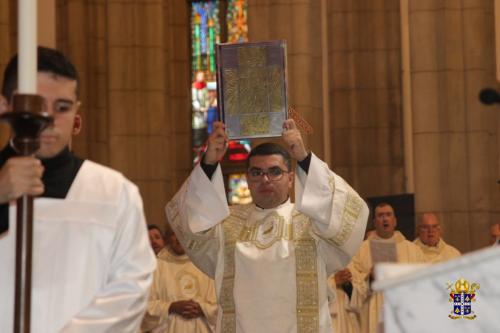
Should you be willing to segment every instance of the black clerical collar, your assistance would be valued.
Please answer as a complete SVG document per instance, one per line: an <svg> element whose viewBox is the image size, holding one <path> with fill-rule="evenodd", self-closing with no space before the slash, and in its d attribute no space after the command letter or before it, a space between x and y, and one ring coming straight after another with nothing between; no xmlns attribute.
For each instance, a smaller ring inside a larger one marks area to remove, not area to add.
<svg viewBox="0 0 500 333"><path fill-rule="evenodd" d="M73 157L68 147L66 146L60 153L55 156L51 158L43 159L41 159L42 164L45 168L45 172L50 172L58 170L66 164L70 163Z"/></svg>
<svg viewBox="0 0 500 333"><path fill-rule="evenodd" d="M83 162L83 161L70 152L69 148L65 147L59 154L51 158L41 160L42 164L45 168L42 180L45 186L45 191L42 196L44 197L59 198L65 198Z"/></svg>
<svg viewBox="0 0 500 333"><path fill-rule="evenodd" d="M45 159L40 159L44 169L42 180L45 186L45 191L42 196L47 197L64 198L66 195L77 173L83 162L70 152L69 148L67 146L59 153L53 157ZM10 158L18 155L12 146L11 141L0 153L0 167Z"/></svg>
<svg viewBox="0 0 500 333"><path fill-rule="evenodd" d="M44 197L64 199L67 195L72 184L79 170L83 163L83 160L71 153L68 147L65 147L59 154L52 158L46 159L42 159L41 161L45 169L42 178L45 188L45 190L42 196ZM0 234L8 230L9 226L8 214L9 204L5 203L0 205ZM8 159L17 155L10 143L0 151L0 167L2 167Z"/></svg>

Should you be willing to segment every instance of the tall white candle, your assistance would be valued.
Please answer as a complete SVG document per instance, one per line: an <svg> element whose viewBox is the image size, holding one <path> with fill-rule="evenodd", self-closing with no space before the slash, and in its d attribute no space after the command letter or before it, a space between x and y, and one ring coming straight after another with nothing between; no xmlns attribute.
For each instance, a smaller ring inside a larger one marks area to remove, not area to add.
<svg viewBox="0 0 500 333"><path fill-rule="evenodd" d="M18 92L24 94L36 94L37 70L37 0L19 0L18 13L18 31L19 35L18 44L19 49L18 74Z"/></svg>

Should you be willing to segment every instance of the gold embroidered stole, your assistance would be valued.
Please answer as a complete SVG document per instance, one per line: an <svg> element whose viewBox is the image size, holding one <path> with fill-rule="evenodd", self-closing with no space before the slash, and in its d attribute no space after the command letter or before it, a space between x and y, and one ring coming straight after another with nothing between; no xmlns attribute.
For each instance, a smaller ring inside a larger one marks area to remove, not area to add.
<svg viewBox="0 0 500 333"><path fill-rule="evenodd" d="M224 246L224 271L219 301L223 312L221 332L226 333L232 333L236 332L235 306L233 293L234 287L235 261L235 252L236 242L252 242L256 247L264 249L269 247L280 239L286 239L294 242L296 267L297 301L296 310L298 333L317 333L319 329L319 311L317 265L317 252L315 240L310 235L311 224L308 217L297 211L293 211L291 224L286 224L284 218L275 213L271 213L271 219L275 219L275 229L264 230L263 234L273 231L264 243L257 239L258 227L268 219L249 224L247 220L253 208L252 204L232 210L231 216L223 222L225 242Z"/></svg>

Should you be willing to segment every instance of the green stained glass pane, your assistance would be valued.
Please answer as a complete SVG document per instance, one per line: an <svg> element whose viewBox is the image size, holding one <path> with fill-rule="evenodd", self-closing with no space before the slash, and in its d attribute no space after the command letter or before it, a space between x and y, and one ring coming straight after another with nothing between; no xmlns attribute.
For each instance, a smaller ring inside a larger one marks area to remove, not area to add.
<svg viewBox="0 0 500 333"><path fill-rule="evenodd" d="M212 1L193 1L191 7L191 38L192 70L192 80L195 80L197 72L203 71L205 75L205 80L210 81L215 81L215 67L212 63L214 58L214 44L220 42L219 2L218 0Z"/></svg>

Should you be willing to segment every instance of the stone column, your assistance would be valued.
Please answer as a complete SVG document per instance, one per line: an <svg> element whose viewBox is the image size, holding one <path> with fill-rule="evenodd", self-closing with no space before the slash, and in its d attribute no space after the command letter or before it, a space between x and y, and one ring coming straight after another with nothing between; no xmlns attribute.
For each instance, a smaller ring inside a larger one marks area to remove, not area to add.
<svg viewBox="0 0 500 333"><path fill-rule="evenodd" d="M330 96L333 157L332 162L336 170L344 177L364 196L369 197L405 193L402 127L400 17L398 1L384 1L362 0L351 1L331 0L329 11L329 32L331 36L329 46L330 78Z"/></svg>
<svg viewBox="0 0 500 333"><path fill-rule="evenodd" d="M499 189L496 183L499 173L499 108L482 106L478 99L479 90L487 86L495 86L495 69L493 9L491 1L472 0L468 1L410 1L410 38L414 152L416 210L420 212L431 211L438 213L445 227L445 239L463 251L476 249L487 244L488 226L498 217L500 200Z"/></svg>
<svg viewBox="0 0 500 333"><path fill-rule="evenodd" d="M139 186L144 200L146 215L149 223L164 224L164 206L178 188L179 181L173 181L174 174L179 179L186 174L187 165L191 159L183 156L190 156L189 85L187 53L187 33L182 35L182 29L187 32L187 2L178 0L174 2L161 0L139 1L124 1L112 0L106 1L60 0L58 8L58 44L74 61L81 75L82 82L81 91L83 123L84 133L75 139L74 148L78 154L108 165L122 172Z"/></svg>
<svg viewBox="0 0 500 333"><path fill-rule="evenodd" d="M166 64L165 71L167 97L166 112L168 119L168 124L172 140L171 149L173 153L171 158L168 162L173 173L172 180L171 196L178 190L192 169L193 154L191 140L191 120L192 115L191 110L190 43L190 15L188 2L183 0L164 1L164 15L166 22L164 39Z"/></svg>

